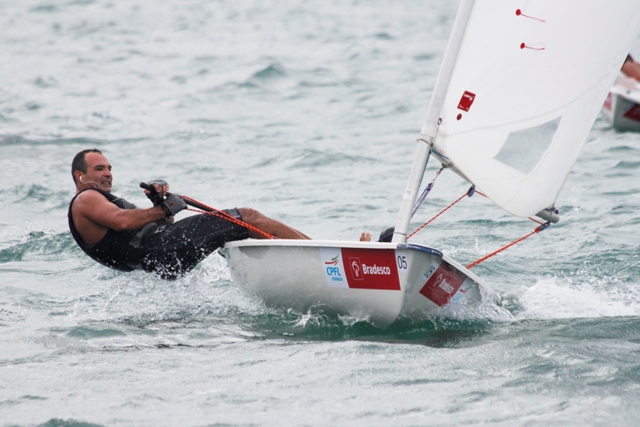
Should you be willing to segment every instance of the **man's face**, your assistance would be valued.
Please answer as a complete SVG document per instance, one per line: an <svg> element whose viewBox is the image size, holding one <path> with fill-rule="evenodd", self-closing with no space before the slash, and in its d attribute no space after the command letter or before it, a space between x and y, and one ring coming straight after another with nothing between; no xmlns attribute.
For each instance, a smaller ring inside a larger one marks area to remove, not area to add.
<svg viewBox="0 0 640 427"><path fill-rule="evenodd" d="M91 152L85 154L85 161L87 165L87 173L84 175L83 180L85 184L92 182L96 183L100 189L107 192L111 192L112 182L113 178L111 172L112 167L106 157L102 154Z"/></svg>

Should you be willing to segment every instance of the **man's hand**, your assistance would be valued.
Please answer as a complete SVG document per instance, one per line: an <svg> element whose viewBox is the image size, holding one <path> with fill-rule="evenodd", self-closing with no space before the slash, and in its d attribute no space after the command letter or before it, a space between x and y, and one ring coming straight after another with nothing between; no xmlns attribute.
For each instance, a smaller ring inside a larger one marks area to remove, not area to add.
<svg viewBox="0 0 640 427"><path fill-rule="evenodd" d="M174 216L177 213L187 208L187 204L185 203L181 196L171 193L166 193L166 197L164 201L160 205L164 211L166 217Z"/></svg>
<svg viewBox="0 0 640 427"><path fill-rule="evenodd" d="M140 186L145 189L144 192L149 200L151 200L154 206L160 206L164 201L164 197L168 194L169 186L167 182L163 180L153 180L146 183L141 183Z"/></svg>

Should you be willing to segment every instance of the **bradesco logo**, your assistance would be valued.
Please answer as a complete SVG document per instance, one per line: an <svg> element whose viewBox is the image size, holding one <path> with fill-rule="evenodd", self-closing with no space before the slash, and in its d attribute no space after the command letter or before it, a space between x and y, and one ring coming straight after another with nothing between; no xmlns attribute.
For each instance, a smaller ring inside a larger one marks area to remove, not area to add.
<svg viewBox="0 0 640 427"><path fill-rule="evenodd" d="M342 256L345 263L345 272L347 276L347 280L350 288L389 290L400 290L400 286L394 250L366 249L350 249L342 248Z"/></svg>
<svg viewBox="0 0 640 427"><path fill-rule="evenodd" d="M435 266L430 267L423 277L426 281L420 293L441 307L449 303L449 302L459 290L466 278L466 276L444 261L437 267Z"/></svg>
<svg viewBox="0 0 640 427"><path fill-rule="evenodd" d="M374 263L373 265L368 265L362 262L359 257L349 257L349 264L351 268L352 276L354 280L365 280L365 276L376 275L382 275L391 276L391 268L387 266L379 266Z"/></svg>
<svg viewBox="0 0 640 427"><path fill-rule="evenodd" d="M364 264L363 265L363 271L365 275L391 275L391 271L390 267L386 266L378 266L374 264L373 266L368 266Z"/></svg>

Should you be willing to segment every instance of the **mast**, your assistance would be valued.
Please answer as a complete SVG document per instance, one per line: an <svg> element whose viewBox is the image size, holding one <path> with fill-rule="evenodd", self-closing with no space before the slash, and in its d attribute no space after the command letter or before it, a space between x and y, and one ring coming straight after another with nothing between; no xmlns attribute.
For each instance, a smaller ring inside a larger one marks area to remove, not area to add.
<svg viewBox="0 0 640 427"><path fill-rule="evenodd" d="M407 232L413 209L431 151L431 147L437 131L441 111L458 55L471 14L475 0L462 0L457 14L429 105L421 133L408 180L403 196L402 203L396 223L392 243L405 243L407 239Z"/></svg>

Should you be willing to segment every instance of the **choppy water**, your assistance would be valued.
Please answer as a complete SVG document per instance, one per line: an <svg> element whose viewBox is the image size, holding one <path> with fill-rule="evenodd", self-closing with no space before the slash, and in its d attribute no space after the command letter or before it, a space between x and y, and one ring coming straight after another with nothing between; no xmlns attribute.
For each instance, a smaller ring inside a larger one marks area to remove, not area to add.
<svg viewBox="0 0 640 427"><path fill-rule="evenodd" d="M97 265L81 253L66 230L66 208L73 194L69 161L78 150L99 146L114 165L115 193L144 206L138 181L165 177L175 190L219 207L250 206L293 225L317 239L356 239L363 228L375 233L394 222L414 148L457 4L449 1L203 1L24 0L0 2L0 368L0 426L320 426L429 426L638 425L640 390L640 183L640 137L636 134L617 134L600 118L558 201L562 222L474 269L504 298L504 305L487 319L436 320L415 324L401 322L384 331L358 319L333 319L269 309L235 289L222 258L214 255L184 279L169 283L143 273L117 273ZM531 224L513 219L478 197L466 200L419 235L415 241L443 249L464 264L532 230ZM451 174L442 176L414 227L462 194L468 186Z"/></svg>

